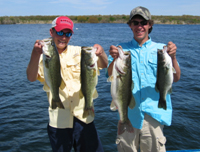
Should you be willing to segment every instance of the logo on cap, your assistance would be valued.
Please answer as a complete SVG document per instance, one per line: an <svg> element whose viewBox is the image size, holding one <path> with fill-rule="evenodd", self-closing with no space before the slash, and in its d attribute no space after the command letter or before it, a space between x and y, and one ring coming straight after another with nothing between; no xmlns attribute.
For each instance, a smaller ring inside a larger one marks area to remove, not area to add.
<svg viewBox="0 0 200 152"><path fill-rule="evenodd" d="M69 20L61 19L60 22L62 24L70 24L68 25L72 26L71 22Z"/></svg>

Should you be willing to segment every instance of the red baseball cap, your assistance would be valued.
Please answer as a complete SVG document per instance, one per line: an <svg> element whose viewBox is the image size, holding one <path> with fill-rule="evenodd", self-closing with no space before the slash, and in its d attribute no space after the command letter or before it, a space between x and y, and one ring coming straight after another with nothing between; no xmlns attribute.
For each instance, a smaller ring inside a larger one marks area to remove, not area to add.
<svg viewBox="0 0 200 152"><path fill-rule="evenodd" d="M73 21L69 18L65 16L61 16L56 18L55 18L52 23L52 28L56 28L54 29L59 32L60 31L64 29L70 29L74 34L73 29Z"/></svg>

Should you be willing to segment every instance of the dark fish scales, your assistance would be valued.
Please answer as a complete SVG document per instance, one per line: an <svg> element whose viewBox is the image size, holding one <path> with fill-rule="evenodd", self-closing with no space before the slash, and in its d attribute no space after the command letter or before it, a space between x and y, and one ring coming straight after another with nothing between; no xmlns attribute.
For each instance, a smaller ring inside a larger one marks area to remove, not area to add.
<svg viewBox="0 0 200 152"><path fill-rule="evenodd" d="M166 96L167 94L171 94L172 92L173 74L174 72L175 74L175 70L172 66L172 62L171 58L168 54L167 52L167 48L166 46L161 50L162 49L158 49L157 56L157 79L155 87L155 89L158 93L159 92L160 97L159 100L158 107L166 110L167 108L166 100Z"/></svg>
<svg viewBox="0 0 200 152"><path fill-rule="evenodd" d="M60 63L59 54L53 41L48 39L45 41L41 41L41 43L43 46L43 64L45 81L49 87L52 94L51 108L54 109L59 108L64 109L63 103L61 101L59 95L59 88L61 84L62 79L61 76L60 67Z"/></svg>
<svg viewBox="0 0 200 152"><path fill-rule="evenodd" d="M97 62L98 58L95 53L96 52L96 48L92 47L82 47L81 50L81 88L83 95L85 99L85 105L83 114L83 118L85 118L89 115L93 116L93 118L95 114L94 113L93 99L97 98L98 96L98 95L96 91L96 86L98 82L98 78L99 72L97 65Z"/></svg>
<svg viewBox="0 0 200 152"><path fill-rule="evenodd" d="M131 55L130 52L122 52L124 51L120 48L118 48L119 53L119 57L114 62L112 74L107 80L111 82L111 95L112 97L111 110L115 110L118 109L120 119L118 123L118 133L119 135L123 133L126 129L130 133L134 131L131 123L128 117L128 107L132 108L130 109L134 108L135 104L135 100L132 94L132 90L134 86L134 84L132 81L131 59Z"/></svg>

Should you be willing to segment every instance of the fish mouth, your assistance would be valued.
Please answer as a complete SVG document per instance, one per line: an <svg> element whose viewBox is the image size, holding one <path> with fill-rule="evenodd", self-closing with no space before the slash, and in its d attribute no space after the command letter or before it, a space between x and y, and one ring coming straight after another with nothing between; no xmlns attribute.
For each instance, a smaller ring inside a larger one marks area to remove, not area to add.
<svg viewBox="0 0 200 152"><path fill-rule="evenodd" d="M163 49L157 49L157 50L159 54L163 54L167 52L167 46L163 46Z"/></svg>
<svg viewBox="0 0 200 152"><path fill-rule="evenodd" d="M129 52L124 52L124 58L126 59L130 57L130 56Z"/></svg>
<svg viewBox="0 0 200 152"><path fill-rule="evenodd" d="M87 52L91 52L93 49L93 47L82 46L81 49Z"/></svg>
<svg viewBox="0 0 200 152"><path fill-rule="evenodd" d="M164 50L158 49L158 53L160 54L164 54L166 52Z"/></svg>
<svg viewBox="0 0 200 152"><path fill-rule="evenodd" d="M48 60L49 59L52 58L48 55L44 54Z"/></svg>
<svg viewBox="0 0 200 152"><path fill-rule="evenodd" d="M127 68L125 64L124 66L124 63L121 63L124 62L130 57L130 52L126 51L124 52L122 48L118 47L119 56L117 60L114 62L116 62L115 67L116 71L121 75L125 75L127 73L123 71L124 67L126 69ZM119 61L123 61L121 62ZM117 66L118 65L120 66Z"/></svg>
<svg viewBox="0 0 200 152"><path fill-rule="evenodd" d="M89 67L93 68L95 65L95 63L89 66Z"/></svg>
<svg viewBox="0 0 200 152"><path fill-rule="evenodd" d="M130 53L126 51L124 52L122 48L118 47L119 57L120 59L125 60L128 58L129 58L130 54Z"/></svg>
<svg viewBox="0 0 200 152"><path fill-rule="evenodd" d="M121 75L125 75L125 72L124 71L119 69L116 64L115 67L115 68L117 72Z"/></svg>

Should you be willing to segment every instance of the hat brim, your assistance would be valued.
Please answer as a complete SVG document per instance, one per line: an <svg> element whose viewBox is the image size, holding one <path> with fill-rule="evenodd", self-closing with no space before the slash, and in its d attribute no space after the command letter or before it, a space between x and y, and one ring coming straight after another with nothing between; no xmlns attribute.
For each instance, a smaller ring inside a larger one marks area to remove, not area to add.
<svg viewBox="0 0 200 152"><path fill-rule="evenodd" d="M74 33L73 29L72 28L68 28L65 26L60 26L58 27L54 27L57 32L58 30L58 32L62 30L67 29L71 30L72 33Z"/></svg>

